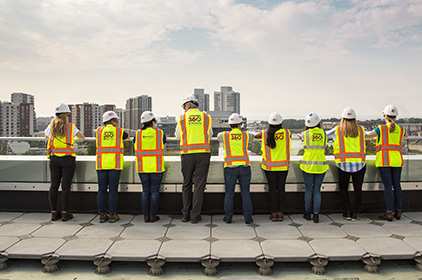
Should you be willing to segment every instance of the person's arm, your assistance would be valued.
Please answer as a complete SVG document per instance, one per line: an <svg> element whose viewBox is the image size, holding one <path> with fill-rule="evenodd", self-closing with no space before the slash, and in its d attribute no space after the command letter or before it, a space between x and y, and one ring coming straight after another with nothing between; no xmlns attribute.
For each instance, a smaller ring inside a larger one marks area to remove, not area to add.
<svg viewBox="0 0 422 280"><path fill-rule="evenodd" d="M249 143L252 143L255 137L255 135L251 132L247 132L249 135Z"/></svg>
<svg viewBox="0 0 422 280"><path fill-rule="evenodd" d="M129 137L128 132L127 134L124 130L123 135L123 140L125 140L129 139Z"/></svg>
<svg viewBox="0 0 422 280"><path fill-rule="evenodd" d="M326 131L327 140L331 141L335 141L336 133L336 128L333 128L333 129Z"/></svg>
<svg viewBox="0 0 422 280"><path fill-rule="evenodd" d="M218 141L222 143L223 141L223 136L224 132L219 132L221 133L218 133L217 137Z"/></svg>
<svg viewBox="0 0 422 280"><path fill-rule="evenodd" d="M180 140L181 137L180 136L179 126L178 123L180 122L177 122L175 131L174 135L175 135L176 140Z"/></svg>
<svg viewBox="0 0 422 280"><path fill-rule="evenodd" d="M75 135L76 137L74 138L79 139L85 139L85 138L82 132L78 131Z"/></svg>
<svg viewBox="0 0 422 280"><path fill-rule="evenodd" d="M370 132L369 131L366 135L366 138L374 138L379 136L379 129L378 127L376 128ZM378 129L378 133L377 131Z"/></svg>
<svg viewBox="0 0 422 280"><path fill-rule="evenodd" d="M254 135L254 138L257 139L262 139L262 136L263 132L262 131Z"/></svg>
<svg viewBox="0 0 422 280"><path fill-rule="evenodd" d="M167 141L166 136L166 135L163 131L163 144L166 144Z"/></svg>

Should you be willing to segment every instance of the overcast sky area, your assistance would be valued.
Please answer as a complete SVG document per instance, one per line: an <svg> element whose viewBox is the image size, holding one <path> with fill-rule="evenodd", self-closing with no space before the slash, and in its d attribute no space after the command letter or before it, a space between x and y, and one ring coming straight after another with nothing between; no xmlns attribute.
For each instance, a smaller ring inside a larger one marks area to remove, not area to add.
<svg viewBox="0 0 422 280"><path fill-rule="evenodd" d="M11 92L23 92L35 95L36 116L51 116L55 105L62 102L70 104L88 102L102 104L115 104L123 109L127 98L145 94L152 96L154 113L159 116L182 114L180 104L183 98L193 94L194 88L204 88L209 95L213 110L213 93L220 90L220 86L230 86L241 95L241 113L249 119L266 119L269 114L276 111L286 117L304 117L310 110L326 117L339 117L344 107L349 106L355 108L358 118L381 117L381 112L386 105L395 104L399 110L400 117L422 117L422 0L292 0L145 0L139 1L67 0L0 0L0 101L9 101Z"/></svg>

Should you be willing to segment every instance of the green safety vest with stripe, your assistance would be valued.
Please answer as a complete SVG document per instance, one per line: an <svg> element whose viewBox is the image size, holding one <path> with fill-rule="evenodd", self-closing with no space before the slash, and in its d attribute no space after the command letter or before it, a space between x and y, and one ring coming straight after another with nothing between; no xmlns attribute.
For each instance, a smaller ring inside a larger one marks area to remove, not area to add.
<svg viewBox="0 0 422 280"><path fill-rule="evenodd" d="M365 131L362 126L358 126L358 136L353 138L354 137L346 137L338 125L336 128L336 136L335 140L333 144L334 156L336 163L347 162L366 162L366 152L365 135Z"/></svg>
<svg viewBox="0 0 422 280"><path fill-rule="evenodd" d="M399 167L403 166L402 149L401 142L405 133L405 129L400 126L396 124L394 133L389 131L390 123L385 125L379 125L380 134L377 140L376 149L376 167Z"/></svg>
<svg viewBox="0 0 422 280"><path fill-rule="evenodd" d="M164 162L164 146L163 142L164 134L161 129L153 129L151 126L143 130L137 130L136 134L135 145L134 143L135 150L137 173L160 173L165 171Z"/></svg>
<svg viewBox="0 0 422 280"><path fill-rule="evenodd" d="M74 145L74 139L73 135L74 129L74 124L70 123L66 123L66 135L63 137L51 137L52 132L50 132L50 135L47 146L47 156L49 159L51 155L57 156L58 157L62 157L70 155L71 156L76 157L76 156L73 145Z"/></svg>
<svg viewBox="0 0 422 280"><path fill-rule="evenodd" d="M327 171L329 167L325 156L325 151L327 140L325 131L320 128L316 127L306 130L304 133L304 154L300 164L300 169L307 173L316 174L321 174Z"/></svg>
<svg viewBox="0 0 422 280"><path fill-rule="evenodd" d="M283 171L288 170L290 162L291 143L290 136L290 131L287 129L280 129L275 132L274 137L277 146L273 149L266 145L266 141L268 137L268 132L266 129L262 134L262 145L261 143L262 159L261 168L267 171Z"/></svg>
<svg viewBox="0 0 422 280"><path fill-rule="evenodd" d="M211 118L208 114L204 113L197 109L191 109L184 114L179 117L178 124L180 136L180 148L182 154L199 153L210 153L210 137L209 132L211 125Z"/></svg>
<svg viewBox="0 0 422 280"><path fill-rule="evenodd" d="M108 124L105 126L97 128L96 135L96 170L106 170L113 169L122 170L123 168L124 140L123 142L123 129L116 127L111 124Z"/></svg>
<svg viewBox="0 0 422 280"><path fill-rule="evenodd" d="M248 153L249 134L246 132L244 132L237 128L235 128L230 131L223 132L223 147L225 152L224 163L224 168L232 166L239 166L250 165Z"/></svg>

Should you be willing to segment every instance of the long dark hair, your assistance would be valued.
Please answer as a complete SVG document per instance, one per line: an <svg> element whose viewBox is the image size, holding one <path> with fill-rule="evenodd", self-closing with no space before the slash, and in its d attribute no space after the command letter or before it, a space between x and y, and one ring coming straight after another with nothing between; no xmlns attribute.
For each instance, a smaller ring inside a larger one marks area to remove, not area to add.
<svg viewBox="0 0 422 280"><path fill-rule="evenodd" d="M155 118L150 121L142 124L142 126L141 130L143 130L149 127L152 127L153 126L153 122L156 122Z"/></svg>
<svg viewBox="0 0 422 280"><path fill-rule="evenodd" d="M268 137L266 139L266 145L273 149L276 147L276 142L274 136L275 132L282 128L282 124L274 125L269 124L268 128L267 129L268 133Z"/></svg>

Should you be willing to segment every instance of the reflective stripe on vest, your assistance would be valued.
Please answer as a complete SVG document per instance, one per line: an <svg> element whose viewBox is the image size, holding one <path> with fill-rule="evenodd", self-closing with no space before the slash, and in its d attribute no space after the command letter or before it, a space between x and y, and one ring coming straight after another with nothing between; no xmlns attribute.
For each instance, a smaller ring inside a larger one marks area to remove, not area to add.
<svg viewBox="0 0 422 280"><path fill-rule="evenodd" d="M396 128L394 132L389 132L389 125L381 125L377 127L380 129L380 135L376 147L376 167L390 166L393 167L401 167L403 164L401 145L402 138L404 133L404 131L402 127L396 124L395 126ZM397 137L397 131L400 134Z"/></svg>
<svg viewBox="0 0 422 280"><path fill-rule="evenodd" d="M178 124L180 131L181 135L180 144L180 149L182 154L189 153L195 153L210 152L210 137L209 132L211 123L209 115L200 111L197 109L190 110L180 117ZM198 122L197 126L202 124L201 130L192 131L192 129L197 129L190 127L187 123L194 125ZM198 114L201 117L198 120ZM199 131L200 135L197 135Z"/></svg>
<svg viewBox="0 0 422 280"><path fill-rule="evenodd" d="M48 143L47 146L47 157L50 157L52 155L58 156L60 157L70 155L76 157L76 155L73 147L74 141L73 133L74 129L74 125L70 123L70 125L66 123L66 136L64 137L59 138L55 137L49 137ZM51 131L50 134L52 133Z"/></svg>
<svg viewBox="0 0 422 280"><path fill-rule="evenodd" d="M143 130L138 130L136 133L135 147L135 151L137 170L138 173L148 172L149 173L156 173L165 171L164 164L164 157L163 131L160 129L154 129L150 127ZM148 135L144 138L144 134Z"/></svg>
<svg viewBox="0 0 422 280"><path fill-rule="evenodd" d="M119 170L123 169L123 155L124 151L123 134L123 129L114 126L110 124L106 125L106 126L98 128L96 134L96 170L108 169L115 169ZM111 143L103 138L111 137L112 143ZM111 135L104 135L108 133ZM106 145L112 145L110 146L104 146Z"/></svg>
<svg viewBox="0 0 422 280"><path fill-rule="evenodd" d="M289 130L285 129L281 129L275 132L274 137L279 134L279 131L283 131L283 135L284 135L283 139L275 139L276 146L273 150L265 143L268 138L268 130L265 130L262 135L262 141L261 146L262 144L263 150L261 168L268 171L275 171L288 170L290 162L290 134ZM282 158L277 158L276 155L279 156L282 149L286 148L285 149L284 154L281 154Z"/></svg>
<svg viewBox="0 0 422 280"><path fill-rule="evenodd" d="M328 164L325 157L325 148L327 139L324 131L320 128L312 128L305 131L304 136L305 137L304 154L300 164L300 169L307 173L316 174L322 174L328 170ZM312 148L316 146L318 148Z"/></svg>
<svg viewBox="0 0 422 280"><path fill-rule="evenodd" d="M241 131L237 128L233 128L230 132L224 132L223 137L223 141L225 153L224 163L224 167L250 165L250 163L247 148L248 148L249 134L245 132ZM241 139L239 139L238 135L241 135Z"/></svg>
<svg viewBox="0 0 422 280"><path fill-rule="evenodd" d="M362 126L358 126L358 136L355 138L350 137L346 137L338 125L336 128L336 137L334 145L334 157L337 163L342 162L366 162L366 149L364 136L365 134L364 130ZM359 140L359 147L360 148L356 149L357 146L355 141ZM352 152L346 152L346 150L350 151Z"/></svg>

